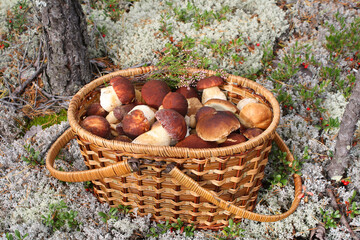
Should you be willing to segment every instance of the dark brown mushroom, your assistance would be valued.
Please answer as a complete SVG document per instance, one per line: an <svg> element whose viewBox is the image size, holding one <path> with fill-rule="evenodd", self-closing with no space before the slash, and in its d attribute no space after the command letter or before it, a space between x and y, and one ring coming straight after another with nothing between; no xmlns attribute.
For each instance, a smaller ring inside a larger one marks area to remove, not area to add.
<svg viewBox="0 0 360 240"><path fill-rule="evenodd" d="M111 128L109 123L108 122L104 117L96 115L92 115L85 118L80 124L81 128L82 127L93 134L104 138L109 138L110 136Z"/></svg>
<svg viewBox="0 0 360 240"><path fill-rule="evenodd" d="M150 80L144 84L141 90L141 93L142 97L148 106L157 109L162 105L163 98L171 91L169 87L164 81L158 80Z"/></svg>
<svg viewBox="0 0 360 240"><path fill-rule="evenodd" d="M250 139L256 137L262 133L263 133L263 130L258 128L250 128L246 129L243 133L243 135L248 139Z"/></svg>
<svg viewBox="0 0 360 240"><path fill-rule="evenodd" d="M192 134L188 136L181 141L176 144L175 147L179 147L194 148L214 148L218 147L218 144L215 142L211 142L202 140L202 139L195 134Z"/></svg>
<svg viewBox="0 0 360 240"><path fill-rule="evenodd" d="M227 138L225 142L222 143L218 146L223 147L230 146L241 143L246 142L247 140L244 135L236 133L231 133Z"/></svg>
<svg viewBox="0 0 360 240"><path fill-rule="evenodd" d="M102 107L101 107L100 103L92 103L92 104L88 106L86 112L86 116L96 115L104 117L107 117L105 116L109 113Z"/></svg>
<svg viewBox="0 0 360 240"><path fill-rule="evenodd" d="M187 114L188 108L188 102L186 98L181 94L176 92L169 92L164 98L162 104L163 108L166 109L172 109L184 116Z"/></svg>
<svg viewBox="0 0 360 240"><path fill-rule="evenodd" d="M141 110L133 110L123 118L122 122L122 127L125 134L131 138L134 138L149 130L151 125L150 124L150 123Z"/></svg>
<svg viewBox="0 0 360 240"><path fill-rule="evenodd" d="M116 76L110 80L110 84L111 84L117 96L123 105L124 104L128 104L132 102L135 98L135 89L133 85L129 79L125 77L121 76Z"/></svg>
<svg viewBox="0 0 360 240"><path fill-rule="evenodd" d="M181 94L187 99L195 97L199 99L199 95L197 90L196 89L196 88L189 86L185 87L181 87L176 90L176 92L180 93Z"/></svg>

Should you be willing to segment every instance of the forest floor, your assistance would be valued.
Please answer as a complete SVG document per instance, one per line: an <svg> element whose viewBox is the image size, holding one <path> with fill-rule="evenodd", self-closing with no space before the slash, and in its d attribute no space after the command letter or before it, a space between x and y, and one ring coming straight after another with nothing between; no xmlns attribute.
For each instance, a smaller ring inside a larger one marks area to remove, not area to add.
<svg viewBox="0 0 360 240"><path fill-rule="evenodd" d="M291 176L294 171L301 172L303 192L299 206L295 212L283 220L271 224L244 220L223 231L218 232L186 228L176 225L171 228L165 223L156 224L148 217L137 216L135 208L129 213L126 208L111 209L106 203L100 203L94 195L89 182L81 183L62 182L51 176L44 164L45 155L49 144L68 127L66 113L71 96L54 96L45 89L39 70L45 62L40 24L33 6L41 7L47 2L19 0L10 1L0 0L0 225L0 239L33 239L235 239L355 239L360 237L360 198L359 194L360 178L360 130L356 131L350 149L350 163L344 176L336 181L330 179L325 170L332 158L342 116L352 92L360 66L360 1L351 0L336 1L316 0L242 1L236 2L224 0L220 3L204 1L192 2L174 1L173 5L156 0L127 1L107 0L82 1L89 27L91 63L93 67L93 78L121 69L139 65L168 63L180 57L178 53L168 53L170 49L192 51L191 57L210 61L209 69L221 68L232 74L244 76L261 84L271 91L280 103L281 115L277 131L295 156L296 164L291 167L284 167L280 153L274 149L270 155L254 212L261 214L278 214L285 211L290 207L294 197L294 183ZM86 170L77 142L73 141L66 146L57 159L57 167L65 171ZM17 93L18 89L30 79L23 93ZM344 225L344 220L340 221L340 213L349 225Z"/></svg>

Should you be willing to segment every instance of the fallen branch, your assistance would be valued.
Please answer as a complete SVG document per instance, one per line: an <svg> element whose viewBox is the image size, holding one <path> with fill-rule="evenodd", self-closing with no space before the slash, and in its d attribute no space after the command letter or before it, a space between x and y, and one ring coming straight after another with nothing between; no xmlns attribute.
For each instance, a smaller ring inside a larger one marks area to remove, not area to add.
<svg viewBox="0 0 360 240"><path fill-rule="evenodd" d="M329 187L327 187L326 190L327 194L330 198L331 199L330 203L332 207L336 210L338 210L341 216L340 221L343 225L347 228L354 240L360 240L357 236L353 231L350 226L346 218L346 213L345 215L343 209L341 209L337 203L335 196L331 188Z"/></svg>
<svg viewBox="0 0 360 240"><path fill-rule="evenodd" d="M41 74L46 67L46 64L42 64L44 65L40 66L38 70L20 86L17 88L15 90L11 95L16 97L20 95L24 92L26 87Z"/></svg>
<svg viewBox="0 0 360 240"><path fill-rule="evenodd" d="M334 180L340 180L343 176L346 168L348 167L349 159L348 153L352 145L353 136L356 129L356 123L358 122L360 114L360 70L356 75L356 81L351 96L347 105L341 121L340 127L336 142L334 155L330 163L327 167L327 172L330 178Z"/></svg>

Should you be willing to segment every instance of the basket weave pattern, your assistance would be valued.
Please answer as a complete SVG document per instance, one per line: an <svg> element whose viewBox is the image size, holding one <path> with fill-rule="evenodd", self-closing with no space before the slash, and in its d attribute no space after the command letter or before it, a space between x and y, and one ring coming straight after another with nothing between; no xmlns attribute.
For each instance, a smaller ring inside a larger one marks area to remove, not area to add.
<svg viewBox="0 0 360 240"><path fill-rule="evenodd" d="M180 170L194 180L202 187L208 189L218 197L248 211L254 210L258 192L260 188L276 128L279 120L280 110L277 102L271 93L261 86L249 80L236 76L231 75L222 89L227 93L229 100L235 104L243 98L248 97L256 98L271 108L274 116L271 125L259 136L244 143L228 147L209 149L191 149L183 148L146 146L106 140L91 134L80 127L79 123L85 113L87 106L99 100L99 88L117 74L132 78L150 71L154 69L149 67L119 71L102 77L85 86L79 93L74 96L69 108L69 121L72 128L76 133L76 137L86 164L89 169L97 169L130 159L138 159L142 161L141 169L137 172L125 176L105 178L93 181L95 193L101 202L106 202L114 207L120 205L130 205L134 208L138 208L139 215L152 214L153 219L174 221L178 218L206 229L218 229L228 224L228 219L233 218L236 222L241 219L209 202L195 193L182 186L168 174L162 172L167 164L175 162ZM207 71L207 75L214 75L213 71ZM189 69L190 73L197 70ZM141 84L136 87L141 88Z"/></svg>

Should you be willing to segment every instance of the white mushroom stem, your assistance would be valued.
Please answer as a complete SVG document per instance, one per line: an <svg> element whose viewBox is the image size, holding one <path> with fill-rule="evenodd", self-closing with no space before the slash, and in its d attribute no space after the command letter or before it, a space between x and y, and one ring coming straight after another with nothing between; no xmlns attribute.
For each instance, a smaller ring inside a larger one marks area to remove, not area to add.
<svg viewBox="0 0 360 240"><path fill-rule="evenodd" d="M117 106L118 106L122 105L121 101L120 101L115 92L112 86L107 86L109 87L101 88L100 100L100 104L107 112L111 112Z"/></svg>
<svg viewBox="0 0 360 240"><path fill-rule="evenodd" d="M114 124L110 124L111 130L111 134L114 136L118 136L119 134L116 130L116 126L118 125Z"/></svg>
<svg viewBox="0 0 360 240"><path fill-rule="evenodd" d="M168 146L170 145L172 141L170 136L166 130L162 127L160 123L155 123L151 129L151 130L144 133L135 138L132 142L132 143L156 146Z"/></svg>
<svg viewBox="0 0 360 240"><path fill-rule="evenodd" d="M106 116L106 120L111 124L119 123L119 121L115 116L113 111L112 111Z"/></svg>
<svg viewBox="0 0 360 240"><path fill-rule="evenodd" d="M210 87L212 88L207 88L203 90L202 97L202 102L203 104L207 102L208 100L213 99L218 99L227 100L227 98L224 92L221 91L219 87Z"/></svg>
<svg viewBox="0 0 360 240"><path fill-rule="evenodd" d="M146 105L138 105L134 107L128 114L129 114L133 111L138 110L142 111L146 119L149 121L150 125L152 125L154 123L155 119L155 114L153 109Z"/></svg>

